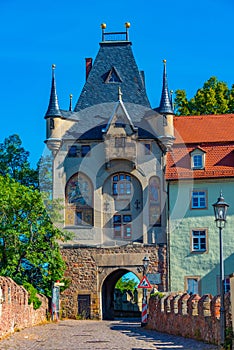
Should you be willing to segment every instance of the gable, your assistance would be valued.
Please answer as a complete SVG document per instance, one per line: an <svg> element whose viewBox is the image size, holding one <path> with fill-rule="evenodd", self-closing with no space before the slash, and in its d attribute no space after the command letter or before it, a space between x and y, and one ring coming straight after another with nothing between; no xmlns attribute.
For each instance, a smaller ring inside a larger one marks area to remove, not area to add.
<svg viewBox="0 0 234 350"><path fill-rule="evenodd" d="M121 93L119 89L120 98L118 102L117 102L112 114L105 129L103 129L103 133L108 134L122 134L131 135L134 133L136 133L137 129L134 125L123 103L121 99Z"/></svg>

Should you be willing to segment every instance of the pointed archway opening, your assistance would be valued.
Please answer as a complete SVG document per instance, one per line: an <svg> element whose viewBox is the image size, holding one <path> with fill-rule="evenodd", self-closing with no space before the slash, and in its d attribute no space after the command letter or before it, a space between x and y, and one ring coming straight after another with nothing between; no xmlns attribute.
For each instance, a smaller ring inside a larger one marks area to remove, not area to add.
<svg viewBox="0 0 234 350"><path fill-rule="evenodd" d="M126 269L118 269L108 275L105 280L102 286L102 320L112 320L116 318L140 318L141 314L141 298L139 295L139 290L136 288L139 283L139 279L135 274L130 271ZM125 283L126 286L134 285L135 281L135 288L120 288L127 280L131 280L131 283Z"/></svg>

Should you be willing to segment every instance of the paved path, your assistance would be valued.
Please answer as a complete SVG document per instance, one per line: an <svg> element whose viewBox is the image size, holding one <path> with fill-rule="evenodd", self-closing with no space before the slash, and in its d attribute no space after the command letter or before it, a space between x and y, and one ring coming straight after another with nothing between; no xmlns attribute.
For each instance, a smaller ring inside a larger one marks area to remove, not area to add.
<svg viewBox="0 0 234 350"><path fill-rule="evenodd" d="M93 350L148 350L153 349L176 350L180 349L185 350L210 349L218 349L217 347L193 340L147 330L141 327L139 323L130 320L120 321L85 321L68 320L55 323L28 328L14 334L8 338L0 341L0 349L7 350L25 350L30 349L37 350L84 350L88 349Z"/></svg>

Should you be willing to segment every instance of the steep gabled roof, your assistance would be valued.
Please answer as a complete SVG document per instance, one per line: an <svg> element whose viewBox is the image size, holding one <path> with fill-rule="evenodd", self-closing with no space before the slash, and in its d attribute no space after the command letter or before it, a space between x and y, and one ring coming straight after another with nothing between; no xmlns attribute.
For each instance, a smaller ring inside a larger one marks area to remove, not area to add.
<svg viewBox="0 0 234 350"><path fill-rule="evenodd" d="M173 147L167 156L167 161L166 176L167 180L173 180L193 178L196 179L221 178L226 177L234 177L234 114L228 114L224 115L187 116L175 117L174 119L175 133L176 139ZM191 169L191 152L199 147L206 153L205 160L205 169Z"/></svg>
<svg viewBox="0 0 234 350"><path fill-rule="evenodd" d="M105 41L100 43L100 48L79 98L74 110L76 112L92 106L115 101L119 86L120 86L124 96L124 102L138 104L150 108L150 104L146 92L141 72L138 69L131 47L131 42L127 41L121 41L111 42ZM114 71L118 78L118 82L110 82L107 75Z"/></svg>
<svg viewBox="0 0 234 350"><path fill-rule="evenodd" d="M137 129L134 125L123 103L122 98L122 93L120 87L119 90L119 97L118 102L117 102L110 118L106 126L103 130L103 134L104 133L108 132L108 130L114 119L115 119L117 122L120 116L121 118L121 120L125 122L124 123L130 126L133 132L136 132L137 130Z"/></svg>

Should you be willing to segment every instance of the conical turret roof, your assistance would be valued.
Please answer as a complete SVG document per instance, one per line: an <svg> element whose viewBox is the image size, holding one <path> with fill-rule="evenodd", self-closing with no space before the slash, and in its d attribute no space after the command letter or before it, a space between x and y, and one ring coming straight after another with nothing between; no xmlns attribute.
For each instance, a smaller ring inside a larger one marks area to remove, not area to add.
<svg viewBox="0 0 234 350"><path fill-rule="evenodd" d="M56 90L55 71L55 66L53 63L52 68L52 80L50 98L48 108L46 114L45 113L45 118L50 117L62 117L62 114L59 107L58 99Z"/></svg>
<svg viewBox="0 0 234 350"><path fill-rule="evenodd" d="M173 109L171 100L169 95L167 78L166 67L166 60L163 60L164 65L163 76L163 84L161 98L160 105L158 109L158 112L161 114L174 114L174 110Z"/></svg>

